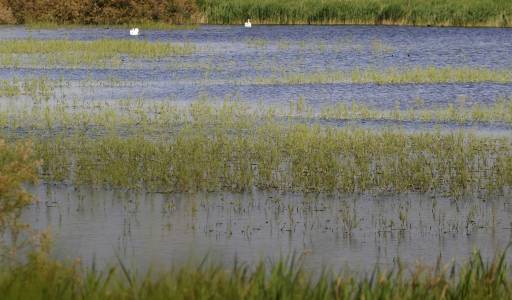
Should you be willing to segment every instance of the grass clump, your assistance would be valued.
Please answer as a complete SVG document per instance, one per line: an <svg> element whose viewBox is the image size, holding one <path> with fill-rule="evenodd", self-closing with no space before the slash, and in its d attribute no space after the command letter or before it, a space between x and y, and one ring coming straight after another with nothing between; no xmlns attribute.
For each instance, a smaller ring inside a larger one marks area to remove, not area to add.
<svg viewBox="0 0 512 300"><path fill-rule="evenodd" d="M379 109L356 102L348 103L341 103L333 105L329 105L321 108L318 117L327 120L386 120L407 121L438 122L464 124L476 122L482 122L493 123L497 122L512 123L512 99L504 98L500 98L495 103L489 104L482 104L478 103L467 105L463 102L455 103L449 103L447 106L426 108L422 107L412 107L408 109L400 109L399 106L394 109L386 110ZM421 102L421 99L416 100Z"/></svg>
<svg viewBox="0 0 512 300"><path fill-rule="evenodd" d="M364 70L358 69L342 71L331 71L293 74L289 73L281 73L270 76L246 79L242 79L241 82L247 82L253 84L286 84L290 85L303 84L330 84L341 83L364 84L372 83L377 84L417 84L440 83L467 83L484 82L507 83L512 82L512 73L508 70L498 70L486 68L464 67L438 67L430 66L428 67L410 67L401 69L393 67L382 70L368 69Z"/></svg>
<svg viewBox="0 0 512 300"><path fill-rule="evenodd" d="M408 134L393 131L375 132L359 129L334 129L296 125L284 127L274 124L266 124L251 132L237 132L216 126L204 129L191 125L185 126L167 138L154 141L141 137L127 137L105 136L100 138L74 137L35 141L37 152L44 161L43 168L46 179L54 181L70 180L77 185L95 185L169 192L226 190L233 191L245 191L253 188L308 192L331 192L352 193L356 192L399 193L412 191L442 193L455 197L471 194L476 195L502 193L512 186L512 147L509 139L482 138L460 133L448 134L432 133Z"/></svg>
<svg viewBox="0 0 512 300"><path fill-rule="evenodd" d="M368 192L383 193L399 193L415 191L461 197L468 194L485 195L505 193L512 185L512 141L506 137L497 138L476 135L462 131L443 133L436 131L410 133L394 128L372 130L355 127L335 128L321 125L298 122L294 117L284 117L272 109L256 111L243 105L224 103L221 107L197 101L189 106L174 106L164 103L125 102L116 106L90 104L89 110L74 111L63 106L42 105L0 115L4 135L11 140L33 138L37 155L43 159L42 175L46 180L70 182L77 185L91 185L168 192L197 191L246 191L254 188L289 191L340 193Z"/></svg>
<svg viewBox="0 0 512 300"><path fill-rule="evenodd" d="M107 39L88 41L56 40L16 39L14 40L7 40L0 44L0 53L3 63L14 61L18 65L25 61L32 61L36 65L56 65L73 66L94 65L110 63L121 63L123 57L138 59L143 58L156 59L160 59L171 56L176 56L189 55L195 52L195 47L191 44L177 44L166 42L152 42L139 40Z"/></svg>

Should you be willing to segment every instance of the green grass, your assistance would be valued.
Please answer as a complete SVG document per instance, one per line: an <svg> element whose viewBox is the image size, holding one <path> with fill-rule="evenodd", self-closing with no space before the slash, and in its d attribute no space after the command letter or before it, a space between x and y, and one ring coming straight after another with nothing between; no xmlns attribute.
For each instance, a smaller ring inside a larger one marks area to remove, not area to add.
<svg viewBox="0 0 512 300"><path fill-rule="evenodd" d="M29 251L17 252L13 247L1 248L3 261L0 265L0 298L5 299L509 299L512 286L506 251L489 262L484 261L480 253L475 251L467 263L458 268L454 263L444 266L438 262L435 266L417 265L413 268L397 263L392 271L383 271L376 268L370 275L337 273L337 270L323 269L321 273L311 273L301 267L301 261L293 257L272 263L260 263L254 266L237 264L229 269L220 266L200 264L171 269L164 272L139 274L130 269L119 259L116 267L99 270L94 267L83 267L78 259L73 263L63 263L50 258L51 246L48 232L38 235L31 233L29 241L33 248ZM35 181L37 163L30 143L7 144L0 139L0 206L0 226L2 246L6 245L6 239L10 237L12 242L17 242L12 237L30 229L19 222L22 209L33 203L33 198L24 191L22 183ZM21 256L26 258L17 261Z"/></svg>
<svg viewBox="0 0 512 300"><path fill-rule="evenodd" d="M269 266L261 263L253 267L239 265L230 269L219 267L184 267L161 273L136 276L122 264L117 268L113 268L102 271L91 269L84 270L75 264L65 265L50 260L43 255L32 255L28 263L15 268L0 270L0 296L5 299L197 299L401 299L510 299L510 291L512 284L505 254L496 257L493 261L485 262L479 253L475 253L471 259L458 270L453 267L418 266L409 270L399 267L390 272L376 271L365 276L340 275L327 271L316 277L306 271L294 260L276 262Z"/></svg>
<svg viewBox="0 0 512 300"><path fill-rule="evenodd" d="M178 56L189 55L195 52L195 47L191 44L178 44L166 42L150 42L142 40L119 40L105 39L90 41L52 40L20 39L15 39L11 40L6 40L0 44L0 63L5 66L15 67L26 64L33 65L60 66L112 65L117 66L121 64L123 56L138 59L142 58L155 59L159 59L171 56Z"/></svg>
<svg viewBox="0 0 512 300"><path fill-rule="evenodd" d="M429 0L326 0L322 1L310 0L285 0L281 1L273 0L198 0L209 23L226 24L239 24L250 18L254 23L291 24L385 24L410 25L461 26L512 26L512 2L505 0L449 0L445 1Z"/></svg>
<svg viewBox="0 0 512 300"><path fill-rule="evenodd" d="M360 192L388 193L419 192L440 193L455 197L461 197L468 194L474 195L504 193L512 184L512 146L509 139L482 138L462 133L448 134L432 133L410 134L394 131L375 132L359 129L332 129L302 125L282 126L275 124L265 124L252 131L237 131L213 125L203 128L193 125L187 125L168 137L151 140L142 136L122 137L111 135L95 138L81 136L35 139L36 152L44 161L43 168L44 178L51 181L70 181L74 184L139 189L164 192L201 191L247 191L255 187L262 189L305 192L349 193Z"/></svg>
<svg viewBox="0 0 512 300"><path fill-rule="evenodd" d="M484 82L507 83L512 82L512 73L508 70L501 70L485 68L465 67L454 67L450 66L442 67L415 67L399 68L393 67L380 70L374 69L358 69L338 71L330 71L303 73L299 73L277 72L269 76L248 78L239 79L241 84L283 84L287 85L310 84L329 84L342 83L365 84L369 83L382 84L409 84L446 83L469 83Z"/></svg>
<svg viewBox="0 0 512 300"><path fill-rule="evenodd" d="M408 121L435 122L448 122L460 124L464 124L478 122L494 123L495 122L512 123L512 99L502 98L492 104L487 105L478 103L467 105L462 102L456 103L450 103L444 107L436 107L424 108L421 99L417 99L418 106L403 110L398 107L390 110L384 110L353 102L349 104L344 103L322 107L318 117L325 120L385 120ZM301 109L307 111L308 107ZM300 113L297 115L304 115Z"/></svg>
<svg viewBox="0 0 512 300"><path fill-rule="evenodd" d="M355 127L341 128L302 124L293 118L275 118L280 114L270 109L257 111L242 105L227 103L217 106L198 101L190 106L174 106L164 103L150 103L125 101L117 105L86 103L89 108L77 107L77 111L58 105L34 106L24 110L14 106L13 111L4 110L0 117L4 135L10 140L33 138L37 155L43 160L42 175L45 180L70 182L76 185L89 185L171 192L194 191L247 191L253 188L288 191L342 193L365 192L386 193L421 192L461 197L468 194L487 195L506 192L512 185L512 143L510 139L479 136L466 132L443 133L436 131L420 133L408 133L398 129L367 130Z"/></svg>

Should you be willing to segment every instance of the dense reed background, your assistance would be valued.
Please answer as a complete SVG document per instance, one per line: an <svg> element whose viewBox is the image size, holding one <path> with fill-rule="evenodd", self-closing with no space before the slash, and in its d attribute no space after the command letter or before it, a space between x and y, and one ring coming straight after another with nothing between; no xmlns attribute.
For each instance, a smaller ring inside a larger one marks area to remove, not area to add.
<svg viewBox="0 0 512 300"><path fill-rule="evenodd" d="M83 1L75 0L0 0L0 23L18 23L48 22L70 24L123 24L141 22L196 23L223 24L238 24L250 18L257 23L288 24L380 24L470 26L510 26L512 22L512 2L505 0L355 0L193 0L110 0L106 1L90 0Z"/></svg>

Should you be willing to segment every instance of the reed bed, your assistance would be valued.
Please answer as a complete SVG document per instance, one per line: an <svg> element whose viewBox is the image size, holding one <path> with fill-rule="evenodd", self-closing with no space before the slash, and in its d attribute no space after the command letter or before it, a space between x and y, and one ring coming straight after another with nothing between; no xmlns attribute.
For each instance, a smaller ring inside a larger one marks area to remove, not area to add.
<svg viewBox="0 0 512 300"><path fill-rule="evenodd" d="M512 124L512 98L501 98L491 104L466 104L462 100L442 106L425 107L420 98L415 105L402 110L397 102L394 109L384 109L368 106L360 102L342 103L314 108L308 105L304 99L290 102L288 106L255 106L236 101L227 101L215 104L199 100L194 101L190 104L182 104L169 101L150 101L129 99L112 101L82 101L76 100L68 101L40 100L50 96L49 92L59 88L52 84L47 85L44 80L28 80L22 84L8 85L8 90L1 90L0 95L5 95L12 90L15 95L28 95L29 99L12 99L0 104L0 127L6 131L27 128L48 133L57 132L63 128L78 129L89 128L89 132L101 133L111 129L121 129L129 133L144 131L148 136L168 132L182 125L197 121L200 115L206 116L204 122L224 123L226 127L236 123L239 127L245 121L243 128L249 129L254 123L271 121L319 123L324 120L337 121L354 120L376 120L428 122L436 124L442 123L465 124L477 123L482 124Z"/></svg>
<svg viewBox="0 0 512 300"><path fill-rule="evenodd" d="M391 271L384 271L377 268L369 275L344 273L326 269L319 273L311 273L301 267L301 259L290 258L272 263L261 262L253 267L243 264L237 264L231 269L203 264L186 266L169 270L163 273L148 273L140 275L131 270L119 259L117 266L100 270L93 266L84 268L77 259L74 263L56 261L50 257L51 243L48 233L31 237L36 242L29 252L18 253L11 247L1 249L3 254L9 254L0 266L0 297L7 299L237 299L266 299L270 298L289 299L413 299L421 298L431 299L510 299L511 282L506 250L487 263L477 251L468 261L460 267L453 263L442 267L440 260L435 266L417 265L413 267L397 263ZM9 235L3 234L8 230L11 234L26 231L28 227L20 223L20 211L32 203L34 199L24 191L22 183L36 180L36 169L38 164L30 143L7 144L0 140L0 197L2 208L0 214L1 236L2 246ZM26 256L17 262L12 258Z"/></svg>
<svg viewBox="0 0 512 300"><path fill-rule="evenodd" d="M425 0L326 0L321 2L313 0L286 0L282 1L270 0L251 1L247 0L202 0L200 2L208 23L225 24L241 24L249 17L254 23L269 24L373 24L454 26L490 26L494 27L511 26L512 12L512 5L509 1L501 0L451 0L447 1Z"/></svg>
<svg viewBox="0 0 512 300"><path fill-rule="evenodd" d="M457 197L472 194L476 195L502 193L512 186L512 147L509 139L482 138L462 133L450 134L431 133L411 134L393 131L375 132L359 129L336 129L296 125L283 127L277 124L260 125L254 132L239 132L213 125L203 128L192 125L185 126L167 139L151 141L142 136L129 137L107 136L93 138L82 136L58 137L35 141L36 152L44 161L42 170L45 179L52 181L69 181L76 185L105 186L167 192L228 190L233 191L247 191L253 188L308 192L330 192L352 193L356 192L399 193L414 191L436 193Z"/></svg>
<svg viewBox="0 0 512 300"><path fill-rule="evenodd" d="M327 120L385 120L408 121L437 122L451 122L460 124L464 124L476 122L485 122L492 123L497 122L512 123L512 99L502 98L491 104L481 104L479 103L467 105L462 100L458 103L450 103L443 107L436 107L424 108L422 104L406 109L400 109L399 103L395 109L385 110L375 108L356 102L331 105L320 108L319 118ZM308 107L301 110L308 111ZM419 98L417 102L423 102Z"/></svg>
<svg viewBox="0 0 512 300"><path fill-rule="evenodd" d="M17 118L7 114L1 116L4 134L10 140L33 138L37 155L44 161L41 172L45 180L69 182L78 185L91 185L165 192L188 191L246 191L254 188L309 192L348 193L358 192L395 193L415 191L460 197L469 193L480 195L503 193L512 185L512 144L509 138L482 137L464 132L443 133L436 131L420 133L408 133L398 129L367 130L356 127L338 128L298 123L292 118L276 118L272 110L256 112L240 104L209 105L203 102L194 103L190 106L176 107L154 104L146 108L141 102L124 102L124 109L106 109L100 105L88 112L80 111L69 113L64 109L49 110L49 105L42 109L33 108L33 113L21 111Z"/></svg>
<svg viewBox="0 0 512 300"><path fill-rule="evenodd" d="M283 72L263 77L258 77L245 79L241 79L241 83L262 84L286 84L290 85L303 84L328 84L341 83L364 84L372 83L379 84L412 84L441 83L467 83L484 82L507 83L512 82L512 73L508 70L499 70L486 68L464 67L451 67L453 66L439 67L430 66L428 67L416 67L400 68L392 67L381 70L371 69L359 69L339 71L331 71L304 73L289 73Z"/></svg>
<svg viewBox="0 0 512 300"><path fill-rule="evenodd" d="M2 60L2 64L14 66L22 64L26 61L32 61L34 65L61 65L66 66L99 65L113 62L119 65L124 57L139 59L142 58L155 59L159 59L171 56L178 56L189 55L195 52L195 46L187 43L183 44L164 42L152 42L140 40L116 39L105 39L89 41L57 40L15 39L13 40L5 40L0 45L0 56Z"/></svg>

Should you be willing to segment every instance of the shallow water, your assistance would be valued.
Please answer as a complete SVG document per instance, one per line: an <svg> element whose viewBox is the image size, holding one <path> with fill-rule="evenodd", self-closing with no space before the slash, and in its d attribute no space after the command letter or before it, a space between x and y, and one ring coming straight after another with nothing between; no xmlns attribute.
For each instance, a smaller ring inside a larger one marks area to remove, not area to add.
<svg viewBox="0 0 512 300"><path fill-rule="evenodd" d="M114 263L117 254L125 263L143 271L151 266L156 269L198 262L207 257L210 262L230 266L237 260L249 263L264 260L275 260L293 254L302 256L304 267L315 271L324 266L335 270L369 272L376 266L390 270L398 260L410 266L417 262L434 264L440 255L443 262L464 261L476 249L480 249L486 258L492 258L496 251L504 249L511 238L512 200L509 196L486 201L479 199L467 199L456 201L440 197L433 198L425 195L378 196L364 195L340 196L285 194L256 191L244 194L222 193L196 194L149 194L86 188L78 189L64 186L42 185L33 189L41 201L26 211L23 218L42 230L50 225L55 241L54 255L60 259L81 257L85 265L95 264L102 265Z"/></svg>
<svg viewBox="0 0 512 300"><path fill-rule="evenodd" d="M238 97L248 102L281 103L303 97L308 104L314 107L341 101L360 101L372 106L387 108L394 107L397 101L404 108L410 107L419 98L423 99L426 107L452 103L463 97L467 103L492 103L499 97L512 96L512 84L495 84L487 83L378 85L366 84L253 85L250 80L256 76L265 77L273 75L343 70L352 70L356 68L380 70L387 67L446 66L460 67L467 66L506 69L512 67L512 29L464 28L429 28L374 26L256 26L250 30L237 26L203 26L192 30L145 31L141 39L152 41L169 41L196 45L198 50L194 55L156 60L127 60L119 66L102 68L88 67L73 68L34 66L27 68L0 68L0 78L44 76L55 79L63 78L76 84L83 80L108 81L111 77L130 84L120 87L72 88L66 91L69 95L95 99L138 98L153 99L194 100L203 95L216 99ZM90 40L109 38L119 39L130 38L124 29L84 28L53 30L29 30L22 27L5 27L0 30L0 40L19 38ZM236 82L244 79L242 84Z"/></svg>
<svg viewBox="0 0 512 300"><path fill-rule="evenodd" d="M116 263L116 254L126 263L142 270L201 261L206 256L213 262L231 265L236 260L252 262L295 254L303 257L305 267L316 270L323 266L368 273L376 266L391 269L398 258L409 265L419 261L433 265L440 255L444 262L465 260L477 247L487 259L510 242L512 223L512 199L508 195L488 201L467 198L457 202L443 197L432 198L424 195L379 196L363 195L341 196L285 194L256 191L244 194L162 195L48 185L43 185L31 189L41 201L25 212L23 218L41 230L50 226L55 239L54 255L60 259L81 257L86 265L96 262L101 265ZM127 60L115 67L26 66L18 68L0 67L0 79L44 77L70 82L54 92L57 99L100 100L142 98L146 101L165 99L186 103L205 96L211 101L221 101L226 98L258 104L286 105L302 97L307 105L317 110L326 105L357 101L378 109L412 108L422 99L424 108L445 106L450 103L493 104L499 97L512 97L512 84L476 83L379 85L375 84L312 84L292 85L251 83L251 78L287 73L295 73L416 66L468 66L504 69L512 67L512 29L429 28L373 26L256 26L250 30L235 26L205 26L192 30L145 31L141 39L194 44L198 50L194 55L156 60ZM423 122L322 120L297 119L298 122L319 122L327 127L354 125L371 128L398 126L407 131L428 130L450 131L463 129L488 136L511 136L511 124L487 123L464 124ZM85 28L54 30L30 30L20 27L1 27L0 42L15 38L92 40L106 38L129 38L125 29ZM36 130L28 128L4 128L2 133L21 137Z"/></svg>

